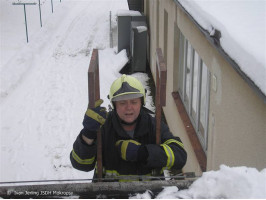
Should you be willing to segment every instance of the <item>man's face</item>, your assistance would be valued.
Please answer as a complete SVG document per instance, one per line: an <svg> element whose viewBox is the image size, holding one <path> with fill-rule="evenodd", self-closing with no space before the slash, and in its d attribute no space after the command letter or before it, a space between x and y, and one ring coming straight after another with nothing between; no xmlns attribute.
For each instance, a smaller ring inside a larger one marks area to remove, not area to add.
<svg viewBox="0 0 266 200"><path fill-rule="evenodd" d="M139 115L141 107L141 98L137 98L135 99L123 100L115 102L116 108L117 113L120 118L124 121L128 123L130 123L137 119L137 118Z"/></svg>

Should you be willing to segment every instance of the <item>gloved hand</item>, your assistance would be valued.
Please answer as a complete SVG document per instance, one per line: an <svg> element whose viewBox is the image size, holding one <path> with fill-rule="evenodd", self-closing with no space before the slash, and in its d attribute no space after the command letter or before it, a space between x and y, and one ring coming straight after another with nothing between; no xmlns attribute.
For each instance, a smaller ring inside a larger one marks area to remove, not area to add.
<svg viewBox="0 0 266 200"><path fill-rule="evenodd" d="M138 160L138 151L141 145L140 143L134 140L119 140L116 142L116 146L118 149L119 154L122 159L126 161L131 161L133 162Z"/></svg>
<svg viewBox="0 0 266 200"><path fill-rule="evenodd" d="M104 102L102 101L104 100L100 99L95 102L95 107L87 110L84 117L83 124L84 128L82 132L83 135L90 139L96 139L97 132L101 125L103 125L107 116L107 112L105 107L100 107L100 105Z"/></svg>

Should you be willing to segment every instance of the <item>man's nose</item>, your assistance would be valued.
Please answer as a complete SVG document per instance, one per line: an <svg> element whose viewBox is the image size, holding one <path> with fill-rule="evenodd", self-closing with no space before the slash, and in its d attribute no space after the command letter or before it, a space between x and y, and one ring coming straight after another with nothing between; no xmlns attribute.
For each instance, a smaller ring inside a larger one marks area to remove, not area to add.
<svg viewBox="0 0 266 200"><path fill-rule="evenodd" d="M132 105L129 101L126 105L126 109L131 109L132 107Z"/></svg>

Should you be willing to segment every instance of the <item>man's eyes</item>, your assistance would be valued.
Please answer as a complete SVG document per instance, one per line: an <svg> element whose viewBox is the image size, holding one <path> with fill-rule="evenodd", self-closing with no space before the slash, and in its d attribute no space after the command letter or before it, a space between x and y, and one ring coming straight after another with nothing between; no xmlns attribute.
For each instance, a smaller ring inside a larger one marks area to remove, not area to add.
<svg viewBox="0 0 266 200"><path fill-rule="evenodd" d="M122 105L126 105L128 103L126 101L120 101L119 104ZM134 105L138 103L138 101L132 101L128 102L131 104L135 104Z"/></svg>

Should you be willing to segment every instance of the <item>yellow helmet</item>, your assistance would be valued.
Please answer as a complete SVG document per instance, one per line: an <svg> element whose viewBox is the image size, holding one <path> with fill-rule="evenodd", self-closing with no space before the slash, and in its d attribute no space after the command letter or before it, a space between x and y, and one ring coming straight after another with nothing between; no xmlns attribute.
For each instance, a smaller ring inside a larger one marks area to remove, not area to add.
<svg viewBox="0 0 266 200"><path fill-rule="evenodd" d="M128 76L124 74L122 76L114 81L111 86L109 94L109 98L111 102L131 99L136 98L143 97L143 106L146 103L145 90L141 82L137 79L131 76Z"/></svg>

